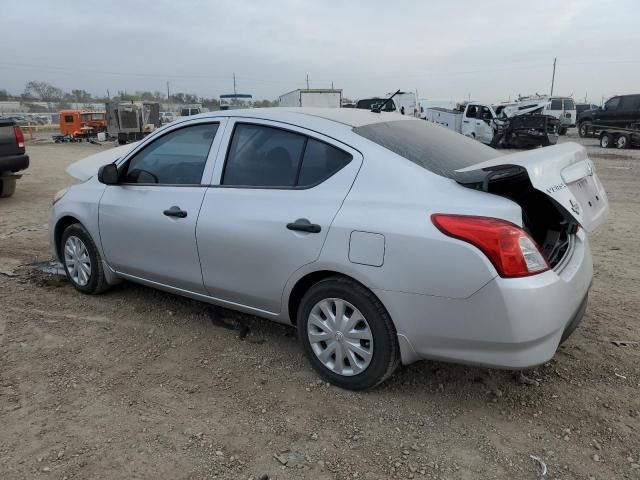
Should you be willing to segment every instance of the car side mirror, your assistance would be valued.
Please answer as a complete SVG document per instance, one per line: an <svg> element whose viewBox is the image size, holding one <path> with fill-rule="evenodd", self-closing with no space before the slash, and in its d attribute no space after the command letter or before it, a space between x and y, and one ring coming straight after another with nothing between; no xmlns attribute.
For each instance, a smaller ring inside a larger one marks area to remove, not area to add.
<svg viewBox="0 0 640 480"><path fill-rule="evenodd" d="M117 167L114 162L110 164L100 167L98 174L98 182L108 185L114 185L118 184L119 179L119 175Z"/></svg>

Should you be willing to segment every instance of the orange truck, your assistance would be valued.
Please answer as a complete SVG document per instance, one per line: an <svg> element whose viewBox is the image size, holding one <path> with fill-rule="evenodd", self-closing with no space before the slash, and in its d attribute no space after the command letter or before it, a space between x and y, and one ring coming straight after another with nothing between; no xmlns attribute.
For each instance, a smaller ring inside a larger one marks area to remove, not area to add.
<svg viewBox="0 0 640 480"><path fill-rule="evenodd" d="M68 135L74 138L86 138L94 136L99 132L106 132L106 115L105 111L69 110L61 110L59 114L60 133L65 136Z"/></svg>

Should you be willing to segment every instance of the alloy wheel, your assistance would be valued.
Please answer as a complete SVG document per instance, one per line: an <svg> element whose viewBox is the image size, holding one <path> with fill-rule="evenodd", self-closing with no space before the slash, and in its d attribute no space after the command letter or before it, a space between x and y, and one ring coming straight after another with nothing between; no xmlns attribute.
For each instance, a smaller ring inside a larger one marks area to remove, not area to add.
<svg viewBox="0 0 640 480"><path fill-rule="evenodd" d="M312 350L320 362L329 370L343 376L352 376L363 372L369 365L373 357L373 336L370 326L361 312L349 302L338 298L328 298L320 301L311 309L307 324L307 334Z"/></svg>
<svg viewBox="0 0 640 480"><path fill-rule="evenodd" d="M86 246L82 240L76 236L71 235L67 239L64 248L64 255L65 265L69 276L73 282L80 286L86 286L90 280L91 274L91 260Z"/></svg>

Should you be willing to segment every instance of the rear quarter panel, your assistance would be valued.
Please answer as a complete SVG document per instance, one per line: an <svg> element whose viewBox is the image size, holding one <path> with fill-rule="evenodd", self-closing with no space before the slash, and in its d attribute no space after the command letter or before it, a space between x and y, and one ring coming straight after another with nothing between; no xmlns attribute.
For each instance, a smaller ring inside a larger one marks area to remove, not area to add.
<svg viewBox="0 0 640 480"><path fill-rule="evenodd" d="M456 298L467 298L497 275L493 266L479 250L467 243L445 236L432 223L430 217L432 213L453 213L490 216L506 219L518 225L522 224L520 207L505 198L464 188L451 180L434 174L374 144L362 147L364 162L353 186L331 227L321 254L313 268L340 271L355 278L371 288ZM349 240L353 230L383 234L385 239L384 261L381 266L362 265L351 262L349 258Z"/></svg>

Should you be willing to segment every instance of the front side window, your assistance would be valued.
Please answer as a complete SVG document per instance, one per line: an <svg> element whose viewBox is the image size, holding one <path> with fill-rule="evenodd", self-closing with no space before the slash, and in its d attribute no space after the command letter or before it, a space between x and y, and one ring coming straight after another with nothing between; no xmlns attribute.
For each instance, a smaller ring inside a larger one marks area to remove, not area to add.
<svg viewBox="0 0 640 480"><path fill-rule="evenodd" d="M493 116L490 109L486 106L482 106L481 108L480 106L480 118L484 120L490 120L494 117Z"/></svg>
<svg viewBox="0 0 640 480"><path fill-rule="evenodd" d="M210 148L218 128L218 124L204 124L190 126L173 131L154 141L133 157L128 164L124 182L126 183L175 185L200 184Z"/></svg>
<svg viewBox="0 0 640 480"><path fill-rule="evenodd" d="M247 124L238 124L235 128L229 149L221 185L234 186L296 188L313 186L328 178L352 160L350 155L330 145L297 133L268 126Z"/></svg>
<svg viewBox="0 0 640 480"><path fill-rule="evenodd" d="M567 98L565 99L564 100L564 109L567 110L575 110L576 108L575 101L574 103L573 99Z"/></svg>
<svg viewBox="0 0 640 480"><path fill-rule="evenodd" d="M620 102L620 97L615 97L606 102L605 106L607 110L614 110L618 109Z"/></svg>

